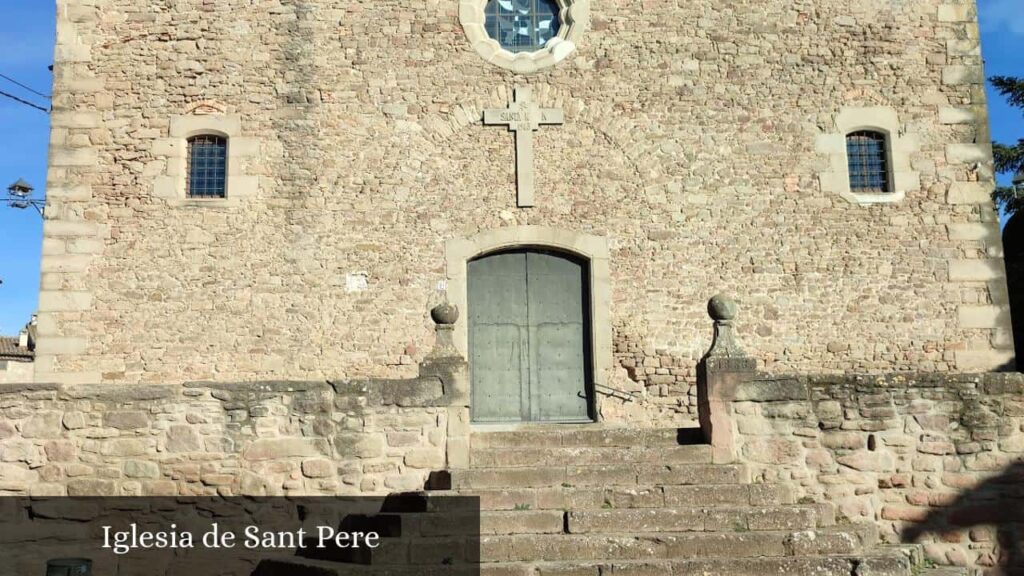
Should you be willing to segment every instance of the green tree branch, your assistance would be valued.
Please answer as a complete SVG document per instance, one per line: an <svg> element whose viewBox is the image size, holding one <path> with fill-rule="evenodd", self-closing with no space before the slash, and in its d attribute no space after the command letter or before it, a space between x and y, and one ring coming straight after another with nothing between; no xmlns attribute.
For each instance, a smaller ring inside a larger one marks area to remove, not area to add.
<svg viewBox="0 0 1024 576"><path fill-rule="evenodd" d="M1019 139L1015 145L993 142L994 166L997 173L1015 175L1024 171L1024 139ZM996 76L989 79L991 83L1001 95L1005 97L1012 107L1024 109L1024 80L1015 77L1001 76ZM993 193L993 200L1011 214L1024 210L1024 198L1018 197L1013 187L996 187Z"/></svg>

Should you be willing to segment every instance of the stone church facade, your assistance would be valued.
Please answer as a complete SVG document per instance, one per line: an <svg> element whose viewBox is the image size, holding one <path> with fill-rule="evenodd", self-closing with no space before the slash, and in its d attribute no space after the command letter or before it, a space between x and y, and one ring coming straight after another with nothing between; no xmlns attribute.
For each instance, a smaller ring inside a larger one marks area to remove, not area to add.
<svg viewBox="0 0 1024 576"><path fill-rule="evenodd" d="M15 409L0 438L22 450L0 465L0 491L45 495L372 494L428 489L481 493L492 541L483 548L494 574L719 573L909 574L923 553L936 562L989 569L1014 559L1014 531L995 520L958 525L939 511L1014 476L1024 445L1024 379L1013 373L1014 353L998 219L989 195L994 182L975 6L971 1L642 2L618 0L242 1L59 0L53 122L33 384L4 388ZM617 526L644 523L654 533L699 524L715 541L637 537L610 560L600 538ZM658 555L653 571L594 562L645 562ZM568 572L572 551L599 556ZM767 560L735 560L751 551L750 537Z"/></svg>
<svg viewBox="0 0 1024 576"><path fill-rule="evenodd" d="M48 219L46 223L37 380L110 383L408 375L430 347L429 309L440 301L462 299L464 261L501 245L573 247L580 237L593 237L595 254L607 255L607 274L592 291L599 378L613 388L641 390L674 404L694 377L695 362L708 347L702 303L720 290L735 294L747 312L740 325L748 347L768 368L807 371L984 371L1013 362L997 217L988 198L992 177L974 4L948 1L652 5L633 2L563 2L573 21L563 27L570 50L501 61L481 24L485 2L374 3L181 1L157 7L128 0L96 2L60 2ZM529 88L538 107L560 110L564 121L533 131L534 207L517 207L515 133L483 122L485 110L506 108L519 86ZM893 191L879 196L850 194L842 138L861 128L887 133ZM223 200L186 199L184 159L187 137L204 132L229 137L228 190Z"/></svg>

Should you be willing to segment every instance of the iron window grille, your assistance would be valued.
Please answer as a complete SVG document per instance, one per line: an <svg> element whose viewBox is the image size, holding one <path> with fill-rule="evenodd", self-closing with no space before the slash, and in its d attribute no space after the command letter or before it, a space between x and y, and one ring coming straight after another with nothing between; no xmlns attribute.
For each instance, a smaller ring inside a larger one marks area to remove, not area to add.
<svg viewBox="0 0 1024 576"><path fill-rule="evenodd" d="M504 49L514 53L535 51L544 47L547 41L557 36L561 26L559 4L554 0L489 0L485 9L485 27L490 37L498 41Z"/></svg>
<svg viewBox="0 0 1024 576"><path fill-rule="evenodd" d="M873 131L858 131L850 134L846 137L849 178L851 191L857 193L888 193L892 192L890 176L886 134Z"/></svg>
<svg viewBox="0 0 1024 576"><path fill-rule="evenodd" d="M226 194L227 162L227 139L219 136L211 135L200 135L188 139L187 168L187 179L186 188L188 197L197 198L225 198Z"/></svg>

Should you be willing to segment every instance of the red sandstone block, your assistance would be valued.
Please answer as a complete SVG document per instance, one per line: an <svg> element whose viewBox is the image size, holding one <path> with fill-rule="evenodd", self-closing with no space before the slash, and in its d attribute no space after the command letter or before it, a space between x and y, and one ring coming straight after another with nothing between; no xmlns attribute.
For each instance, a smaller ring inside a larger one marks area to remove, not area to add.
<svg viewBox="0 0 1024 576"><path fill-rule="evenodd" d="M909 474L894 474L889 477L889 483L894 487L904 487L909 486L911 482L911 478Z"/></svg>
<svg viewBox="0 0 1024 576"><path fill-rule="evenodd" d="M945 474L942 477L942 483L950 488L961 489L971 488L977 483L977 479L975 475L971 474L955 473Z"/></svg>
<svg viewBox="0 0 1024 576"><path fill-rule="evenodd" d="M929 504L930 496L928 492L919 490L915 490L910 492L905 496L908 503L914 506L926 506Z"/></svg>
<svg viewBox="0 0 1024 576"><path fill-rule="evenodd" d="M938 535L942 542L949 543L961 543L964 539L964 535L960 532L945 532Z"/></svg>
<svg viewBox="0 0 1024 576"><path fill-rule="evenodd" d="M915 522L921 522L926 518L929 512L928 508L921 507L888 505L882 508L882 518L888 520L895 520Z"/></svg>
<svg viewBox="0 0 1024 576"><path fill-rule="evenodd" d="M944 493L929 493L928 504L935 507L949 506L955 501L958 495L957 493L949 492Z"/></svg>

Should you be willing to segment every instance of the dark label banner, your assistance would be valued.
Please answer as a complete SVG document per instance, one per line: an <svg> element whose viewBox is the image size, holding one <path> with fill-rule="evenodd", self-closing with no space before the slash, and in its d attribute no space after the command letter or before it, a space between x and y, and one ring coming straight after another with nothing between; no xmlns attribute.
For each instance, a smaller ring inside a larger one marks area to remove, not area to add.
<svg viewBox="0 0 1024 576"><path fill-rule="evenodd" d="M0 576L329 576L346 574L475 576L479 574L480 511L478 498L403 494L386 497L190 497L0 498Z"/></svg>

